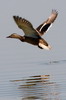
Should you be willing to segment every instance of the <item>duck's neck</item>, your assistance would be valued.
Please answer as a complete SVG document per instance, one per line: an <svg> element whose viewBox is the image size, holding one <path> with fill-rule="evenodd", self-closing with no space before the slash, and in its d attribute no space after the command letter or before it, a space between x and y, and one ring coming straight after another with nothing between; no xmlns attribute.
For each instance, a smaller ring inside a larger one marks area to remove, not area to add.
<svg viewBox="0 0 66 100"><path fill-rule="evenodd" d="M18 39L23 42L24 42L25 38L25 37L17 34L12 38Z"/></svg>
<svg viewBox="0 0 66 100"><path fill-rule="evenodd" d="M25 41L25 37L24 36L18 35L16 38L23 42Z"/></svg>

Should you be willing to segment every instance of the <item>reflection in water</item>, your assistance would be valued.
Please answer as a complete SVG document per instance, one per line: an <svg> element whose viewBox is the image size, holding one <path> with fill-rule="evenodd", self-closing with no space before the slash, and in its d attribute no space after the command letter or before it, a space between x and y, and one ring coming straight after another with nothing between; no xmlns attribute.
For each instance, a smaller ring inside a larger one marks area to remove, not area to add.
<svg viewBox="0 0 66 100"><path fill-rule="evenodd" d="M22 100L60 100L59 97L59 90L58 92L59 86L54 82L50 81L50 75L39 75L37 76L30 76L30 77L25 79L25 78L21 80L12 80L12 82L14 82L18 84L18 90L20 94L20 97L22 97Z"/></svg>

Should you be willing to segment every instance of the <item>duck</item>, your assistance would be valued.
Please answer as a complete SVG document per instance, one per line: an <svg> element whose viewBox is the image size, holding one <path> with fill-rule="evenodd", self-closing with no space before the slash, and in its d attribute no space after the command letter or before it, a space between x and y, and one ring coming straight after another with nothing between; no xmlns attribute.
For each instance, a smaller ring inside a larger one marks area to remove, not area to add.
<svg viewBox="0 0 66 100"><path fill-rule="evenodd" d="M37 46L41 49L51 50L49 49L53 48L48 44L46 40L42 38L42 34L43 36L45 32L46 33L49 29L57 17L58 13L56 10L52 10L51 14L50 15L47 19L46 21L45 21L41 24L35 29L31 23L32 22L30 22L24 18L17 16L13 16L13 18L15 22L20 29L22 29L23 33L24 31L24 36L22 36L16 33L10 34L12 35L7 36L7 38L11 38L18 39L23 42L26 42L33 45Z"/></svg>

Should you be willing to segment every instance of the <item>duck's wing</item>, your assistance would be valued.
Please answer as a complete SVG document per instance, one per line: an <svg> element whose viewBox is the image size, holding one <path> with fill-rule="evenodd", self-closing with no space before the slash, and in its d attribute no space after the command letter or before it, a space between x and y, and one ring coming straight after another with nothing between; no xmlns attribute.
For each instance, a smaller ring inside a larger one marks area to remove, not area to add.
<svg viewBox="0 0 66 100"><path fill-rule="evenodd" d="M48 19L36 28L36 30L41 34L39 35L43 35L46 31L47 33L47 31L52 24L55 20L57 18L58 12L56 10L52 10L52 12Z"/></svg>
<svg viewBox="0 0 66 100"><path fill-rule="evenodd" d="M39 36L38 32L35 30L30 22L24 18L22 18L18 16L13 16L14 19L19 28L23 30L25 34L25 36L31 37L38 38Z"/></svg>

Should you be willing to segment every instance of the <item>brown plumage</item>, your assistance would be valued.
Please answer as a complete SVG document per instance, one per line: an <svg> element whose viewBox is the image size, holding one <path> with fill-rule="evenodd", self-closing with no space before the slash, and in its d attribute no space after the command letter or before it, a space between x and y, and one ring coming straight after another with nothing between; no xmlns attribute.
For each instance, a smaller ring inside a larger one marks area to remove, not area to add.
<svg viewBox="0 0 66 100"><path fill-rule="evenodd" d="M32 24L27 20L18 16L13 16L14 19L19 28L22 29L25 35L23 36L19 35L15 33L14 33L7 37L8 38L15 38L21 40L22 42L26 42L37 46L42 49L47 49L47 50L51 49L51 46L41 37L46 31L47 33L47 31L51 25L55 20L58 14L59 13L55 10L52 10L52 12L48 19L40 25L35 29L34 29Z"/></svg>

